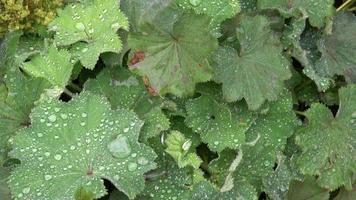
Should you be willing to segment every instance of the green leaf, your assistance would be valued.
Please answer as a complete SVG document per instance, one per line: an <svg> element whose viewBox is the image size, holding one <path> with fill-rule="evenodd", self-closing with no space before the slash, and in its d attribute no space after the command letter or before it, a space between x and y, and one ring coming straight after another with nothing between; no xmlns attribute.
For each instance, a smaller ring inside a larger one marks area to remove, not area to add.
<svg viewBox="0 0 356 200"><path fill-rule="evenodd" d="M129 35L128 41L134 55L131 61L132 66L130 68L138 74L147 78L151 88L154 92L162 95L170 93L180 97L193 94L196 83L205 82L211 79L212 75L212 70L207 60L208 56L217 48L217 40L209 34L208 27L210 19L204 16L187 13L181 15L179 12L172 9L167 9L157 16L157 23L151 24L146 23L140 28L141 32L136 32ZM140 63L133 62L137 53L144 54L144 58Z"/></svg>
<svg viewBox="0 0 356 200"><path fill-rule="evenodd" d="M325 189L319 187L316 183L315 179L312 177L306 177L304 181L303 182L297 181L293 181L290 186L289 189L286 199L291 200L301 200L299 199L308 200L328 200L329 198L329 191Z"/></svg>
<svg viewBox="0 0 356 200"><path fill-rule="evenodd" d="M341 13L335 17L334 21L331 35L327 35L323 40L319 41L318 47L322 55L320 59L315 65L316 73L326 77L332 77L335 75L341 75L345 76L347 82L352 83L356 83L356 46L355 42L349 42L356 40L356 16L352 13Z"/></svg>
<svg viewBox="0 0 356 200"><path fill-rule="evenodd" d="M344 188L340 190L338 194L335 198L335 200L352 200L356 198L356 188L354 183L353 189L349 191L345 189Z"/></svg>
<svg viewBox="0 0 356 200"><path fill-rule="evenodd" d="M268 176L263 177L263 186L264 190L270 199L279 200L285 199L287 193L291 182L293 181L291 180L302 180L303 177L299 172L294 165L293 161L290 160L282 155L278 155L278 164L275 170L267 175Z"/></svg>
<svg viewBox="0 0 356 200"><path fill-rule="evenodd" d="M50 24L49 29L56 32L55 39L56 44L60 46L66 46L73 45L71 50L75 58L79 59L84 66L89 69L93 69L101 53L108 52L114 52L119 53L122 48L122 44L119 37L116 32L119 28L128 29L128 22L126 18L119 9L119 2L115 0L94 0L83 3L71 4L67 6L61 11L56 19Z"/></svg>
<svg viewBox="0 0 356 200"><path fill-rule="evenodd" d="M258 0L258 7L261 9L276 9L287 18L301 14L303 14L303 18L309 18L310 25L320 28L325 24L328 19L332 17L334 13L334 9L333 5L335 0L302 0L304 1L298 0L276 0L272 1L268 0Z"/></svg>
<svg viewBox="0 0 356 200"><path fill-rule="evenodd" d="M70 61L70 54L65 50L58 50L55 46L51 46L48 50L48 52L43 52L39 55L37 55L30 60L30 61L23 64L23 69L35 77L39 77L43 78L47 80L55 87L59 88L64 89L68 82L72 73L73 65Z"/></svg>
<svg viewBox="0 0 356 200"><path fill-rule="evenodd" d="M356 140L355 136L356 126L356 85L350 85L339 90L340 104L340 108L335 118L330 110L325 106L321 104L312 104L311 108L304 113L308 120L308 124L299 130L299 133L296 138L296 143L302 148L302 153L298 160L299 167L302 173L309 175L318 175L318 184L323 187L332 190L336 189L341 186L345 186L348 190L352 188L353 177L356 172L356 164L355 159L356 155L353 149L356 148Z"/></svg>
<svg viewBox="0 0 356 200"><path fill-rule="evenodd" d="M195 153L189 153L191 150L192 141L188 139L185 138L183 134L178 131L171 131L171 132L167 137L164 143L168 146L167 147L165 151L174 158L180 168L181 168L185 167L189 165L195 168L197 170L202 162L202 161L199 156Z"/></svg>
<svg viewBox="0 0 356 200"><path fill-rule="evenodd" d="M88 81L85 86L86 89L93 92L105 95L111 104L113 109L122 108L132 109L139 115L140 119L145 120L145 123L141 131L142 133L140 137L144 140L157 136L161 131L168 130L170 124L169 120L163 112L161 108L163 103L161 99L156 97L150 97L146 90L143 83L139 79L126 69L119 67L108 67L101 72L96 78Z"/></svg>
<svg viewBox="0 0 356 200"><path fill-rule="evenodd" d="M196 0L176 0L177 3L181 8L186 9L190 9L194 10L197 14L204 14L212 18L210 25L211 28L214 34L215 33L218 37L220 23L227 19L232 17L241 11L240 6L239 0L216 0L212 1Z"/></svg>
<svg viewBox="0 0 356 200"><path fill-rule="evenodd" d="M160 12L161 11L170 6L174 0L156 0L152 1L142 0L121 0L121 8L122 10L128 18L130 23L130 30L133 31L138 31L141 25L148 22L153 22L156 17Z"/></svg>
<svg viewBox="0 0 356 200"><path fill-rule="evenodd" d="M208 143L208 145L211 150L219 152L226 148L237 149L245 142L245 132L247 131L254 119L252 114L248 110L242 103L230 107L226 104L221 103L215 100L212 97L204 95L198 98L188 100L186 104L187 115L186 122L188 126L201 135L202 141Z"/></svg>
<svg viewBox="0 0 356 200"><path fill-rule="evenodd" d="M1 93L5 98L0 103L0 155L5 157L9 146L8 141L14 134L18 130L29 125L30 124L29 115L31 110L34 106L35 101L39 99L44 90L49 87L49 83L42 79L34 78L25 76L20 72L19 68L15 68L14 66L10 66L13 68L9 68L4 78L4 89Z"/></svg>
<svg viewBox="0 0 356 200"><path fill-rule="evenodd" d="M225 99L229 102L240 100L244 98L248 104L249 108L255 110L261 106L265 100L271 101L276 100L278 96L281 92L283 87L283 81L291 77L288 60L283 57L282 52L282 47L277 37L272 31L266 17L260 16L251 17L243 15L239 28L237 28L237 36L240 42L240 48L239 52L230 47L220 47L213 57L215 73L215 80L220 83L223 83L223 92Z"/></svg>
<svg viewBox="0 0 356 200"><path fill-rule="evenodd" d="M9 189L7 183L8 176L10 175L10 170L6 168L5 168L0 165L0 195L2 199L3 200L11 200L10 190Z"/></svg>
<svg viewBox="0 0 356 200"><path fill-rule="evenodd" d="M156 156L152 149L138 142L139 133L143 123L133 112L124 109L110 110L110 105L104 98L85 91L67 103L51 100L44 102L33 109L31 116L32 123L30 127L19 131L14 139L14 148L11 155L21 161L21 165L14 169L10 177L9 185L14 198L21 199L51 199L55 200L64 199L73 199L76 192L82 188L86 191L93 193L95 198L99 198L106 194L103 179L109 180L116 187L131 198L133 198L144 189L144 173L155 168L154 160Z"/></svg>
<svg viewBox="0 0 356 200"><path fill-rule="evenodd" d="M285 90L278 101L270 103L266 109L259 116L254 122L246 133L246 139L247 143L242 147L242 151L243 155L242 160L236 171L239 176L245 177L254 185L259 188L261 184L261 178L262 178L272 172L274 165L277 160L277 154L284 150L287 140L294 132L298 123L297 119L292 109L293 107L291 95Z"/></svg>

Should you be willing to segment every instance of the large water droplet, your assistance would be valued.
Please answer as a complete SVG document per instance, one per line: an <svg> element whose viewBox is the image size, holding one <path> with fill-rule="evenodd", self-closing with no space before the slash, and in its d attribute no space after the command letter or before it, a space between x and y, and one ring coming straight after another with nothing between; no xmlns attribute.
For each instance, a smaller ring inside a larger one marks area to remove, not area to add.
<svg viewBox="0 0 356 200"><path fill-rule="evenodd" d="M59 154L57 154L53 157L57 160L61 160L62 158L63 157Z"/></svg>
<svg viewBox="0 0 356 200"><path fill-rule="evenodd" d="M109 150L112 154L114 156L118 158L125 158L129 156L131 152L131 147L127 138L127 137L121 135L117 135L119 136L114 140L107 145L109 146L107 146Z"/></svg>
<svg viewBox="0 0 356 200"><path fill-rule="evenodd" d="M137 164L135 163L129 163L128 166L128 170L131 171L135 171L137 168Z"/></svg>
<svg viewBox="0 0 356 200"><path fill-rule="evenodd" d="M46 181L47 179L47 181L52 179L52 176L50 175L45 175L44 177Z"/></svg>
<svg viewBox="0 0 356 200"><path fill-rule="evenodd" d="M31 190L30 187L27 187L22 190L22 191L24 194L28 194L30 191Z"/></svg>
<svg viewBox="0 0 356 200"><path fill-rule="evenodd" d="M56 120L56 116L54 115L50 115L48 118L49 121L51 122L55 122Z"/></svg>

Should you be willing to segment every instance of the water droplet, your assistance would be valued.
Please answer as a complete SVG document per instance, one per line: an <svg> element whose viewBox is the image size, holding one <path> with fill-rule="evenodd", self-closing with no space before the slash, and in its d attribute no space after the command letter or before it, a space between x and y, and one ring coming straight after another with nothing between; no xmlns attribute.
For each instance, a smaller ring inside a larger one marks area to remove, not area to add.
<svg viewBox="0 0 356 200"><path fill-rule="evenodd" d="M81 52L84 53L88 51L88 48L83 48Z"/></svg>
<svg viewBox="0 0 356 200"><path fill-rule="evenodd" d="M125 128L124 131L124 133L127 133L129 130L129 128Z"/></svg>
<svg viewBox="0 0 356 200"><path fill-rule="evenodd" d="M48 118L49 121L51 122L55 122L56 120L56 116L54 115L50 115Z"/></svg>
<svg viewBox="0 0 356 200"><path fill-rule="evenodd" d="M22 190L22 191L24 194L28 194L30 191L31 190L30 187L27 187Z"/></svg>
<svg viewBox="0 0 356 200"><path fill-rule="evenodd" d="M129 163L128 166L128 170L131 171L135 171L137 168L137 164L135 163Z"/></svg>
<svg viewBox="0 0 356 200"><path fill-rule="evenodd" d="M111 28L116 30L117 29L120 27L119 23L115 23L111 25Z"/></svg>
<svg viewBox="0 0 356 200"><path fill-rule="evenodd" d="M37 133L38 138L39 137L43 137L43 134L41 133Z"/></svg>
<svg viewBox="0 0 356 200"><path fill-rule="evenodd" d="M109 150L113 155L114 156L118 158L125 158L129 156L131 152L131 147L127 138L127 137L120 135L116 138L116 139L109 143L107 147L108 147Z"/></svg>
<svg viewBox="0 0 356 200"><path fill-rule="evenodd" d="M45 152L44 155L48 157L49 155L50 157L50 152Z"/></svg>
<svg viewBox="0 0 356 200"><path fill-rule="evenodd" d="M66 114L62 114L60 115L62 119L67 119L67 115Z"/></svg>
<svg viewBox="0 0 356 200"><path fill-rule="evenodd" d="M189 140L187 140L187 141L183 143L182 148L184 151L190 150L189 149L191 146L192 142Z"/></svg>
<svg viewBox="0 0 356 200"><path fill-rule="evenodd" d="M80 115L84 118L88 116L87 115L86 113L82 113L82 115Z"/></svg>
<svg viewBox="0 0 356 200"><path fill-rule="evenodd" d="M80 22L76 24L75 27L79 30L85 30L85 25L82 23Z"/></svg>
<svg viewBox="0 0 356 200"><path fill-rule="evenodd" d="M44 177L46 181L47 179L47 181L52 179L52 176L50 175L45 175Z"/></svg>
<svg viewBox="0 0 356 200"><path fill-rule="evenodd" d="M144 165L148 164L149 161L147 159L143 157L139 157L137 161L139 163L137 164Z"/></svg>
<svg viewBox="0 0 356 200"><path fill-rule="evenodd" d="M80 124L81 126L85 126L87 124L85 122L81 122Z"/></svg>
<svg viewBox="0 0 356 200"><path fill-rule="evenodd" d="M63 157L59 154L57 154L53 157L57 160L61 160L62 158Z"/></svg>

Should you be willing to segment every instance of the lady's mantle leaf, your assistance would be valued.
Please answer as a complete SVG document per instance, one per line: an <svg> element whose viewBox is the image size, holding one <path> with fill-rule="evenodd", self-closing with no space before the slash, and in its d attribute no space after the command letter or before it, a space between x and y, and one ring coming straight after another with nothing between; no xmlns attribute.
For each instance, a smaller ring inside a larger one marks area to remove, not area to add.
<svg viewBox="0 0 356 200"><path fill-rule="evenodd" d="M319 28L323 26L328 18L330 18L333 14L334 8L333 6L334 0L276 0L258 0L258 7L264 9L278 9L281 13L287 17L295 16L301 13L306 17L308 17L311 25Z"/></svg>
<svg viewBox="0 0 356 200"><path fill-rule="evenodd" d="M111 104L113 109L122 108L134 110L145 123L141 131L140 137L144 140L159 135L160 132L168 129L170 124L169 120L163 112L161 108L163 103L161 98L156 97L152 97L148 94L144 85L138 77L133 75L130 71L121 67L108 67L103 70L96 78L91 80L86 83L85 88L94 93L104 94L108 99Z"/></svg>
<svg viewBox="0 0 356 200"><path fill-rule="evenodd" d="M252 17L242 16L240 27L237 30L237 36L240 42L240 48L239 52L230 47L221 47L215 54L213 58L215 70L215 78L218 82L223 83L223 93L226 100L230 102L244 98L248 104L249 108L254 110L260 107L265 100L276 100L283 87L283 81L291 77L288 60L283 57L282 52L282 47L279 41L270 29L268 21L265 17L259 16Z"/></svg>
<svg viewBox="0 0 356 200"><path fill-rule="evenodd" d="M0 158L7 153L8 139L19 129L26 126L30 123L29 120L29 115L31 110L34 106L34 102L38 100L43 91L51 85L45 80L37 78L29 77L24 76L17 67L12 65L8 69L6 74L4 78L4 85L3 89L0 93L0 95L4 97L4 99L0 101Z"/></svg>
<svg viewBox="0 0 356 200"><path fill-rule="evenodd" d="M147 24L140 28L141 32L133 33L129 35L129 45L134 53L140 53L145 55L143 60L138 60L134 63L135 55L131 61L131 68L139 74L148 78L152 90L162 95L170 93L180 96L190 95L194 92L195 84L199 82L204 82L210 80L212 76L212 70L206 58L217 48L217 40L209 34L208 26L211 19L204 16L191 14L187 13L182 15L172 9L167 9L161 14L157 16L158 20L162 18L161 23Z"/></svg>
<svg viewBox="0 0 356 200"><path fill-rule="evenodd" d="M119 11L119 1L115 0L94 0L92 1L88 1L84 3L68 5L50 25L50 29L56 32L55 40L58 45L65 45L65 46L74 44L72 51L86 68L93 69L101 53L106 52L114 52L119 53L122 47L122 44L119 37L115 32L120 28L128 29L128 22L125 16Z"/></svg>
<svg viewBox="0 0 356 200"><path fill-rule="evenodd" d="M344 186L348 189L352 189L352 182L356 172L356 153L354 150L356 146L356 85L350 85L347 87L339 90L340 102L340 107L335 119L330 110L322 104L313 104L309 110L305 113L309 123L305 127L301 129L299 134L296 138L296 142L302 149L302 153L298 160L299 167L302 173L312 175L318 175L318 183L323 187L333 190L340 186Z"/></svg>
<svg viewBox="0 0 356 200"><path fill-rule="evenodd" d="M63 103L56 100L49 101L35 107L31 115L32 123L30 127L19 131L14 140L14 148L11 155L21 161L21 165L14 169L10 178L9 184L13 197L18 199L55 200L72 200L76 192L83 189L94 194L96 199L106 194L103 179L109 180L119 189L131 198L143 190L144 186L143 174L155 167L154 160L156 156L152 149L137 142L142 122L133 112L122 109L112 111L108 102L102 97L94 95L88 92L84 92L68 103Z"/></svg>
<svg viewBox="0 0 356 200"><path fill-rule="evenodd" d="M73 65L70 61L70 54L65 50L58 50L56 47L52 46L48 50L48 52L44 52L38 55L33 58L28 62L24 63L23 69L28 72L35 77L41 77L48 80L52 85L60 88L64 88L69 80L73 69Z"/></svg>
<svg viewBox="0 0 356 200"><path fill-rule="evenodd" d="M205 14L211 17L212 19L210 26L213 28L215 34L219 32L218 30L221 22L227 19L232 17L239 12L240 12L240 5L239 0L214 0L210 1L202 0L177 0L177 4L184 9L193 9L196 13L201 14Z"/></svg>
<svg viewBox="0 0 356 200"><path fill-rule="evenodd" d="M335 75L341 75L345 76L346 80L352 83L356 83L356 41L356 21L356 16L351 13L343 13L335 17L334 21L332 33L331 35L326 36L324 40L321 40L318 47L322 55L320 59L316 64L315 68L317 73L321 76L331 77Z"/></svg>
<svg viewBox="0 0 356 200"><path fill-rule="evenodd" d="M314 178L315 177L311 177L307 176L303 182L297 181L292 181L289 188L286 199L291 200L301 200L299 199L308 200L328 200L329 198L329 191L318 186Z"/></svg>
<svg viewBox="0 0 356 200"><path fill-rule="evenodd" d="M186 124L196 132L201 134L202 141L208 143L209 148L214 151L221 151L226 148L236 149L242 145L245 141L245 134L254 119L252 115L244 105L234 107L236 108L230 110L229 106L218 102L212 97L203 95L201 97L187 101L186 106L187 113Z"/></svg>

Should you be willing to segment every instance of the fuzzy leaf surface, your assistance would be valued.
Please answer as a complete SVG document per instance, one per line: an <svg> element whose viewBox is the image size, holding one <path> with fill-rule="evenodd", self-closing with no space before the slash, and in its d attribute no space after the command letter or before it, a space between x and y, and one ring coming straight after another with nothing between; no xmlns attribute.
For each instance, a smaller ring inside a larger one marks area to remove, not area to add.
<svg viewBox="0 0 356 200"><path fill-rule="evenodd" d="M299 130L299 133L296 138L296 142L302 149L302 153L298 160L298 165L302 173L309 175L318 175L319 177L317 182L323 187L333 190L341 186L345 186L348 190L352 188L353 177L356 172L356 154L354 150L356 147L356 92L356 85L350 85L339 90L340 107L335 118L330 110L325 106L321 104L312 104L311 108L305 112L305 114L308 120L308 124Z"/></svg>
<svg viewBox="0 0 356 200"><path fill-rule="evenodd" d="M215 53L213 57L215 74L215 80L223 85L223 93L225 98L229 103L244 98L248 104L249 108L255 110L259 108L266 100L272 101L277 99L283 88L283 81L288 79L292 76L289 67L289 62L282 54L282 47L279 41L273 33L267 18L261 16L249 17L245 16L241 19L241 23L237 31L237 37L240 42L240 48L239 52L231 47L220 47Z"/></svg>

